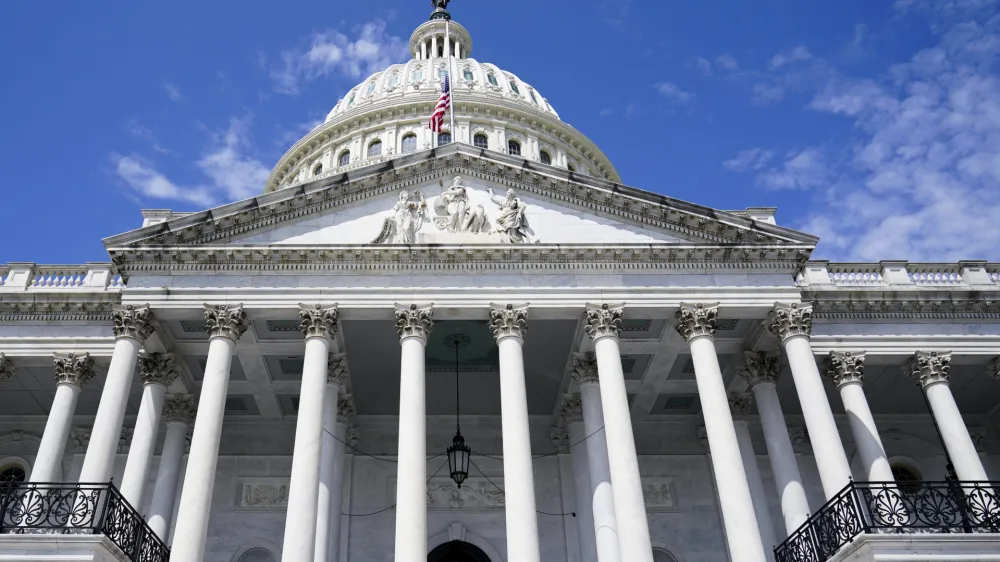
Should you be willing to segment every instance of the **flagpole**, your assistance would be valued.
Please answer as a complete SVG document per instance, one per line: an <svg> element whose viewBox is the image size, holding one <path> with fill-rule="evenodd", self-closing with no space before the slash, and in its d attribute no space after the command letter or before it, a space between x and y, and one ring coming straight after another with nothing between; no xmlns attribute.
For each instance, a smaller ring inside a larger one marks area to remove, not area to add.
<svg viewBox="0 0 1000 562"><path fill-rule="evenodd" d="M446 18L446 44L449 55L448 66L449 87L450 89L449 94L451 99L450 106L450 128L451 142L457 142L457 132L455 128L454 108L455 106L455 86L452 63L455 56L454 49L450 41L450 18Z"/></svg>

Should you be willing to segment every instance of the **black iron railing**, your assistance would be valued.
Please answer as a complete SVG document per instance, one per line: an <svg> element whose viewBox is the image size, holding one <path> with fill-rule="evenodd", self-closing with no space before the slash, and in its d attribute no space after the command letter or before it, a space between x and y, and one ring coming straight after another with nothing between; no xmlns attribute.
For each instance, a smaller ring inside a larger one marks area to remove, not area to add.
<svg viewBox="0 0 1000 562"><path fill-rule="evenodd" d="M112 483L95 484L30 483L23 482L0 485L0 534L103 534L133 562L168 562L169 550Z"/></svg>
<svg viewBox="0 0 1000 562"><path fill-rule="evenodd" d="M942 482L870 483L852 482L813 515L797 530L775 549L775 562L824 562L862 533L889 534L924 533L1000 533L1000 482L968 482L946 481Z"/></svg>

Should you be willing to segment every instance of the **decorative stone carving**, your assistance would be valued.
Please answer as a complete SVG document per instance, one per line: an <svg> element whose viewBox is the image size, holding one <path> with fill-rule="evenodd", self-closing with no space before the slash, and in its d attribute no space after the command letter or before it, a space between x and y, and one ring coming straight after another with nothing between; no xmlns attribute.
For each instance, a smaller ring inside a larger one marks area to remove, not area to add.
<svg viewBox="0 0 1000 562"><path fill-rule="evenodd" d="M81 388L95 376L95 362L89 353L55 353L54 358L55 378L59 384L72 384Z"/></svg>
<svg viewBox="0 0 1000 562"><path fill-rule="evenodd" d="M134 431L134 428L123 427L120 433L117 449L118 454L123 454L128 453L130 448Z"/></svg>
<svg viewBox="0 0 1000 562"><path fill-rule="evenodd" d="M491 201L498 206L499 212L491 232L500 235L502 243L524 243L529 242L528 236L529 228L526 216L526 206L516 195L513 189L508 189L504 198L497 197L491 187L489 191Z"/></svg>
<svg viewBox="0 0 1000 562"><path fill-rule="evenodd" d="M150 336L154 330L153 320L154 316L148 305L139 307L128 305L122 306L118 305L112 308L112 314L113 328L116 338L130 338L142 342Z"/></svg>
<svg viewBox="0 0 1000 562"><path fill-rule="evenodd" d="M347 446L352 450L347 452L347 454L353 454L353 448L357 445L360 440L360 432L357 427L353 426L348 427L346 436Z"/></svg>
<svg viewBox="0 0 1000 562"><path fill-rule="evenodd" d="M236 342L247 331L246 315L242 304L233 306L204 304L205 310L206 330L210 338L219 337L224 337Z"/></svg>
<svg viewBox="0 0 1000 562"><path fill-rule="evenodd" d="M560 417L566 425L583 421L582 399L580 393L567 393L562 396L559 409Z"/></svg>
<svg viewBox="0 0 1000 562"><path fill-rule="evenodd" d="M332 341L335 337L338 330L338 310L336 305L325 307L320 304L310 306L303 304L299 304L299 315L301 319L300 329L306 339L314 337L322 337Z"/></svg>
<svg viewBox="0 0 1000 562"><path fill-rule="evenodd" d="M195 397L189 394L171 394L166 397L163 407L163 416L166 423L182 423L192 427L195 419L197 408L197 403Z"/></svg>
<svg viewBox="0 0 1000 562"><path fill-rule="evenodd" d="M349 423L356 415L356 409L355 402L352 394L339 394L337 408L338 408L337 417L338 421L345 423Z"/></svg>
<svg viewBox="0 0 1000 562"><path fill-rule="evenodd" d="M765 382L776 383L779 376L779 371L780 357L778 353L761 351L744 351L744 368L739 372L752 388L752 387Z"/></svg>
<svg viewBox="0 0 1000 562"><path fill-rule="evenodd" d="M986 453L986 444L988 433L987 428L979 426L976 427L970 427L969 430L970 437L974 445L975 449L978 453Z"/></svg>
<svg viewBox="0 0 1000 562"><path fill-rule="evenodd" d="M554 447L558 450L562 449L569 444L568 440L569 440L567 428L555 426L550 428L549 435L551 441Z"/></svg>
<svg viewBox="0 0 1000 562"><path fill-rule="evenodd" d="M676 495L674 491L674 487L675 483L673 478L644 478L642 484L644 502L647 510L654 511L668 511L676 508Z"/></svg>
<svg viewBox="0 0 1000 562"><path fill-rule="evenodd" d="M747 393L736 393L734 392L729 394L729 404L732 415L736 418L744 418L748 414L751 403L751 396Z"/></svg>
<svg viewBox="0 0 1000 562"><path fill-rule="evenodd" d="M433 319L433 304L423 305L412 304L408 306L395 303L395 309L396 329L398 336L402 339L408 337L417 337L426 341L430 334L434 326Z"/></svg>
<svg viewBox="0 0 1000 562"><path fill-rule="evenodd" d="M715 337L719 303L701 303L693 304L681 303L680 308L676 314L678 321L676 328L683 339L688 342L697 337Z"/></svg>
<svg viewBox="0 0 1000 562"><path fill-rule="evenodd" d="M599 374L595 355L593 352L575 353L572 358L573 364L572 378L578 385L591 384L599 384Z"/></svg>
<svg viewBox="0 0 1000 562"><path fill-rule="evenodd" d="M788 429L789 437L795 452L800 454L809 452L809 437L806 428L801 426L789 426Z"/></svg>
<svg viewBox="0 0 1000 562"><path fill-rule="evenodd" d="M238 510L253 511L285 511L287 506L289 487L289 478L258 478L251 480L245 480L241 482L241 491L238 506Z"/></svg>
<svg viewBox="0 0 1000 562"><path fill-rule="evenodd" d="M482 232L487 222L483 205L477 205L474 209L470 207L466 186L461 185L462 177L456 175L451 186L438 197L434 206L435 216L433 220L435 225L439 230L452 233L463 232L477 234Z"/></svg>
<svg viewBox="0 0 1000 562"><path fill-rule="evenodd" d="M803 336L807 337L811 336L812 320L812 306L795 303L788 304L776 303L766 322L767 329L782 342L796 336Z"/></svg>
<svg viewBox="0 0 1000 562"><path fill-rule="evenodd" d="M1000 380L1000 356L992 361L988 365L988 374L996 380Z"/></svg>
<svg viewBox="0 0 1000 562"><path fill-rule="evenodd" d="M15 369L11 360L4 354L0 352L0 386L13 377L15 373Z"/></svg>
<svg viewBox="0 0 1000 562"><path fill-rule="evenodd" d="M381 231L377 237L373 240L372 244L412 244L416 242L416 236L424 223L427 206L426 201L418 190L411 194L408 190L400 191L399 197L392 209L390 217L386 218Z"/></svg>
<svg viewBox="0 0 1000 562"><path fill-rule="evenodd" d="M176 371L176 362L174 356L171 354L152 352L154 353L147 353L139 357L140 375L144 384L159 384L168 388L175 381L178 375Z"/></svg>
<svg viewBox="0 0 1000 562"><path fill-rule="evenodd" d="M904 367L904 372L912 379L918 382L924 388L932 384L949 382L950 374L951 352L917 351Z"/></svg>
<svg viewBox="0 0 1000 562"><path fill-rule="evenodd" d="M491 303L489 324L489 328L495 339L499 342L502 338L513 337L523 339L528 328L527 324L528 304L512 304L500 305L495 303Z"/></svg>
<svg viewBox="0 0 1000 562"><path fill-rule="evenodd" d="M707 451L709 447L708 442L707 431L704 426L698 426L696 429L696 435L699 441Z"/></svg>
<svg viewBox="0 0 1000 562"><path fill-rule="evenodd" d="M71 429L70 435L71 443L72 441L75 453L85 453L89 445L89 441L91 436L91 429L84 427L75 427Z"/></svg>
<svg viewBox="0 0 1000 562"><path fill-rule="evenodd" d="M328 375L327 380L328 384L334 384L341 388L344 388L349 377L349 364L346 354L330 354L328 358L328 365L327 363Z"/></svg>
<svg viewBox="0 0 1000 562"><path fill-rule="evenodd" d="M824 374L839 387L846 384L853 383L863 383L866 356L865 352L849 352L831 351L825 362L824 370Z"/></svg>
<svg viewBox="0 0 1000 562"><path fill-rule="evenodd" d="M586 306L585 318L586 322L585 331L595 341L600 338L605 337L613 337L618 338L622 329L622 323L625 303L607 304L598 305L588 303Z"/></svg>
<svg viewBox="0 0 1000 562"><path fill-rule="evenodd" d="M505 507L505 500L504 493L487 480L473 477L467 479L460 489L450 480L434 480L427 485L427 509L445 510L458 509L477 510L486 510L501 509ZM497 479L493 479L498 485L502 485Z"/></svg>

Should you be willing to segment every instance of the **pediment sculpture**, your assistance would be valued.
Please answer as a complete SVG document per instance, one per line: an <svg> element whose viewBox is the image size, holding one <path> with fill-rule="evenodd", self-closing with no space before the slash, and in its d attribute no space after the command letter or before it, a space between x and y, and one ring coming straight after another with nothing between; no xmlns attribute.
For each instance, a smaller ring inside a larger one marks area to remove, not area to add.
<svg viewBox="0 0 1000 562"><path fill-rule="evenodd" d="M521 199L517 197L513 189L508 189L504 198L497 197L491 187L489 191L491 201L499 207L499 213L491 232L500 235L503 243L527 243L530 231L526 216L526 206Z"/></svg>
<svg viewBox="0 0 1000 562"><path fill-rule="evenodd" d="M466 186L461 185L462 177L457 175L453 180L452 185L437 198L434 206L435 214L434 223L439 230L452 233L465 232L477 234L482 232L487 223L484 206L480 204L472 208L470 204Z"/></svg>
<svg viewBox="0 0 1000 562"><path fill-rule="evenodd" d="M423 224L427 207L427 203L419 191L410 192L405 190L400 193L399 198L392 208L392 213L383 223L382 230L372 243L377 244L412 244L416 242L416 237Z"/></svg>

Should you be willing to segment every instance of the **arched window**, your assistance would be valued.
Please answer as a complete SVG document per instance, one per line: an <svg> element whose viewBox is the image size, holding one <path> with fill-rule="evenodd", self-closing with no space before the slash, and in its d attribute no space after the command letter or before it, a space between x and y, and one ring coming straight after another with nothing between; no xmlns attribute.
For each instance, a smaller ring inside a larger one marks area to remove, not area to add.
<svg viewBox="0 0 1000 562"><path fill-rule="evenodd" d="M487 135L479 133L474 136L474 146L484 149L489 149L489 141Z"/></svg>
<svg viewBox="0 0 1000 562"><path fill-rule="evenodd" d="M664 549L658 548L653 549L653 556L654 562L677 562L676 557Z"/></svg>
<svg viewBox="0 0 1000 562"><path fill-rule="evenodd" d="M438 146L444 146L450 144L452 141L450 132L442 132L438 134Z"/></svg>
<svg viewBox="0 0 1000 562"><path fill-rule="evenodd" d="M391 88L395 87L398 83L399 79L399 75L395 73L389 77L387 84L387 87Z"/></svg>
<svg viewBox="0 0 1000 562"><path fill-rule="evenodd" d="M513 140L508 140L508 153L511 155L521 155L521 145L519 141Z"/></svg>
<svg viewBox="0 0 1000 562"><path fill-rule="evenodd" d="M418 68L411 72L411 82L415 83L423 81L423 70Z"/></svg>
<svg viewBox="0 0 1000 562"><path fill-rule="evenodd" d="M381 156L382 152L382 142L379 140L373 140L369 145L367 154L368 158L372 158Z"/></svg>
<svg viewBox="0 0 1000 562"><path fill-rule="evenodd" d="M401 151L403 154L407 154L416 152L417 146L417 138L416 134L411 133L406 135L402 138L401 145Z"/></svg>
<svg viewBox="0 0 1000 562"><path fill-rule="evenodd" d="M320 163L315 166L314 167L312 171L313 176L317 176L323 173L323 167L322 163Z"/></svg>
<svg viewBox="0 0 1000 562"><path fill-rule="evenodd" d="M348 165L350 162L351 155L349 150L345 150L339 155L338 160L338 166L342 167Z"/></svg>
<svg viewBox="0 0 1000 562"><path fill-rule="evenodd" d="M890 465L892 476L903 492L914 492L920 489L919 483L923 480L919 472L913 467L903 463L895 462Z"/></svg>
<svg viewBox="0 0 1000 562"><path fill-rule="evenodd" d="M366 93L366 96L370 97L375 90L377 84L375 80L374 80L369 83Z"/></svg>
<svg viewBox="0 0 1000 562"><path fill-rule="evenodd" d="M264 548L255 547L247 550L240 555L237 562L275 562L276 558L270 551Z"/></svg>
<svg viewBox="0 0 1000 562"><path fill-rule="evenodd" d="M352 92L349 98L347 105L349 106L353 104L354 103L357 92L355 91L353 92Z"/></svg>
<svg viewBox="0 0 1000 562"><path fill-rule="evenodd" d="M512 92L516 95L520 96L521 94L517 84L516 80L513 79L513 77L508 77L510 88Z"/></svg>
<svg viewBox="0 0 1000 562"><path fill-rule="evenodd" d="M494 86L498 86L498 82L495 76L491 71L487 76L487 79L490 84Z"/></svg>
<svg viewBox="0 0 1000 562"><path fill-rule="evenodd" d="M570 172L575 172L576 170L576 169L573 163L569 163L568 162L567 167Z"/></svg>
<svg viewBox="0 0 1000 562"><path fill-rule="evenodd" d="M471 81L474 80L474 74L471 69L467 68L466 67L463 71L463 77L467 80Z"/></svg>
<svg viewBox="0 0 1000 562"><path fill-rule="evenodd" d="M540 159L541 163L548 165L551 165L551 157L549 153L544 150L540 152Z"/></svg>
<svg viewBox="0 0 1000 562"><path fill-rule="evenodd" d="M537 106L538 104L537 97L536 99L535 92L531 89L529 89L529 95L533 104Z"/></svg>
<svg viewBox="0 0 1000 562"><path fill-rule="evenodd" d="M0 466L0 489L9 486L15 485L26 480L26 470L18 463L7 463L7 464Z"/></svg>

